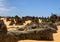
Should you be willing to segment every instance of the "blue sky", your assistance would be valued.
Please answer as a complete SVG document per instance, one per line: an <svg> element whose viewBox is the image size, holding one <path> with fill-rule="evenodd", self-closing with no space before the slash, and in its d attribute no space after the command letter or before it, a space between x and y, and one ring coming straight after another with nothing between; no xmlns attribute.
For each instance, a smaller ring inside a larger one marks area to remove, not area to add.
<svg viewBox="0 0 60 42"><path fill-rule="evenodd" d="M16 16L14 15L23 16L28 16L26 15L31 16L45 16L43 17L47 16L50 16L52 14L50 13L55 13L59 15L60 15L60 0L0 0L0 16Z"/></svg>

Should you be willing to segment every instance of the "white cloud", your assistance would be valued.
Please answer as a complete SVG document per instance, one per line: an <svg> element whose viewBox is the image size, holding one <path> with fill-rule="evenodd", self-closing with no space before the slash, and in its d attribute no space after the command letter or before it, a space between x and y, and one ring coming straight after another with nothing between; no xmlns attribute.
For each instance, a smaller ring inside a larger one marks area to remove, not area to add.
<svg viewBox="0 0 60 42"><path fill-rule="evenodd" d="M2 14L9 13L7 12L14 10L12 9L16 9L16 7L9 7L7 8L4 3L6 0L0 0L0 14L4 13Z"/></svg>
<svg viewBox="0 0 60 42"><path fill-rule="evenodd" d="M4 1L6 0L0 0L0 7L3 7L4 5Z"/></svg>
<svg viewBox="0 0 60 42"><path fill-rule="evenodd" d="M10 9L4 8L0 8L0 13L5 13L9 11L10 11Z"/></svg>
<svg viewBox="0 0 60 42"><path fill-rule="evenodd" d="M4 13L8 11L9 10L5 7L4 2L6 0L0 0L0 13Z"/></svg>
<svg viewBox="0 0 60 42"><path fill-rule="evenodd" d="M4 6L1 1L0 3L0 7L3 6Z"/></svg>

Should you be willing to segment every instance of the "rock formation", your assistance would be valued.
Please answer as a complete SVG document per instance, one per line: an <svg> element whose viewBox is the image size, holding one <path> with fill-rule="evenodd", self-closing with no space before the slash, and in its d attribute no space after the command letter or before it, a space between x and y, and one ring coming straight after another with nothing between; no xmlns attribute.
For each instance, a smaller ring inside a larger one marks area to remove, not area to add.
<svg viewBox="0 0 60 42"><path fill-rule="evenodd" d="M6 25L5 25L3 20L0 19L0 42L17 42L19 40L24 40L28 39L33 40L54 40L53 37L53 33L57 33L57 29L58 30L56 26L59 25L60 25L60 18L59 20L60 17L59 16L53 15L50 17L48 18L44 17L46 18L42 17L43 18L40 17L28 16L20 18L20 17L16 15L15 17L6 17L6 20L12 22L10 23L11 27L13 24L17 25L21 25L19 26L24 25L22 24L26 22L25 21L31 20L32 22L27 24L27 25L24 26L20 28L19 27L15 30L9 31L7 31L7 29ZM41 21L43 22L39 23L39 19L43 20ZM58 21L58 22L57 23L57 21Z"/></svg>

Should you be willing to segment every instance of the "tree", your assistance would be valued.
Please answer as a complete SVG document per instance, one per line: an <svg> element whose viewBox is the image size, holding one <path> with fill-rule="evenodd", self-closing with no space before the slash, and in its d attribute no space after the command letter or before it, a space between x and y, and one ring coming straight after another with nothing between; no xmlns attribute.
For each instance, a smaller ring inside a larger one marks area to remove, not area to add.
<svg viewBox="0 0 60 42"><path fill-rule="evenodd" d="M15 21L18 21L20 18L17 14L15 17Z"/></svg>
<svg viewBox="0 0 60 42"><path fill-rule="evenodd" d="M52 16L51 14L50 19L53 23L56 22L57 18L57 15L52 13Z"/></svg>

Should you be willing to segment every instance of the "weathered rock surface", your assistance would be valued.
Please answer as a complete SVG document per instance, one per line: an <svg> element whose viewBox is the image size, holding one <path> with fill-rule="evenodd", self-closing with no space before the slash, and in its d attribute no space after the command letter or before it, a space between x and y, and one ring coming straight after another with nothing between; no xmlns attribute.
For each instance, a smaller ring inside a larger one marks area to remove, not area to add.
<svg viewBox="0 0 60 42"><path fill-rule="evenodd" d="M24 27L16 29L18 30L9 31L8 33L13 35L17 40L23 40L27 39L38 40L53 40L53 33L56 33L57 31L57 27L55 25L51 24L51 25L46 23L34 24L36 23L31 23L27 25Z"/></svg>
<svg viewBox="0 0 60 42"><path fill-rule="evenodd" d="M60 19L59 21L60 17L59 16L59 20L58 17L55 15L51 16L53 17L47 18L42 18L44 17L40 18L40 19L44 22L40 23L39 24L38 17L33 17L35 16L31 17L27 16L28 17L23 17L21 18L17 16L15 17L9 17L8 16L7 21L10 21L12 26L13 24L17 25L15 24L20 25L22 25L25 21L29 20L33 21L32 22L21 28L17 28L16 30L11 31L7 31L7 29L6 25L5 25L3 20L0 20L0 42L17 42L19 40L24 40L28 39L35 40L53 40L53 33L57 33L57 29L58 30L56 26L56 25L60 25ZM57 20L58 18L59 22L54 21ZM50 24L50 22L51 22L51 23Z"/></svg>

